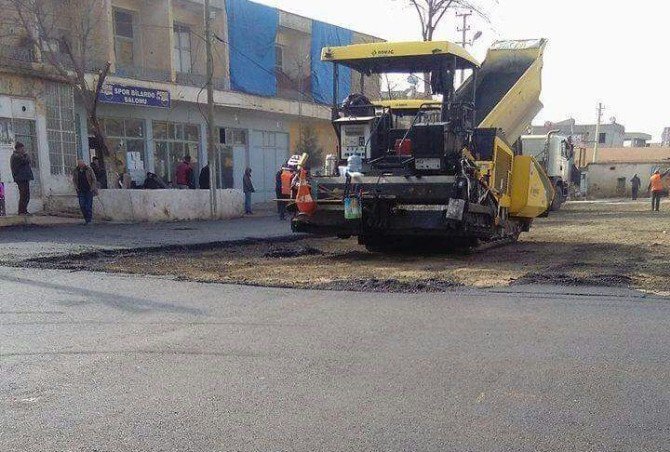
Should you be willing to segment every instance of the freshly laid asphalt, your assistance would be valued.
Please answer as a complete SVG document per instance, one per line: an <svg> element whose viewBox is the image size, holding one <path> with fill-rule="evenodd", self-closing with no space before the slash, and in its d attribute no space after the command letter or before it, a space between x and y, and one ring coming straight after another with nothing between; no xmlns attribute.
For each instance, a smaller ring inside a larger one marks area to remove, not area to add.
<svg viewBox="0 0 670 452"><path fill-rule="evenodd" d="M670 302L624 290L526 286L495 291L459 289L441 294L406 295L300 291L192 283L154 278L0 267L0 451L167 451L280 450L543 450L670 451Z"/></svg>

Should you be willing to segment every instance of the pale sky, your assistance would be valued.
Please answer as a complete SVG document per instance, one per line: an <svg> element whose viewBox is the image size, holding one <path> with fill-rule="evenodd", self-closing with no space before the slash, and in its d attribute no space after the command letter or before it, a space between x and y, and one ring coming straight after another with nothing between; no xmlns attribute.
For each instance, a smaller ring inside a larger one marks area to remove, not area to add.
<svg viewBox="0 0 670 452"><path fill-rule="evenodd" d="M669 51L667 33L670 16L670 3L662 0L639 0L635 2L617 2L602 0L563 0L559 2L539 0L477 0L478 4L490 11L491 23L478 19L472 20L472 31L481 30L485 33L471 52L482 61L488 45L497 39L549 38L549 45L545 53L542 100L545 107L533 123L541 124L548 120L556 121L572 117L581 123L595 123L597 104L601 101L605 104L604 121L608 122L613 117L629 131L650 133L658 141L664 127L670 126L670 66L666 63ZM406 7L405 0L254 0L262 3L390 40L415 40L420 38L420 27L415 11ZM447 18L435 39L460 40L453 15Z"/></svg>

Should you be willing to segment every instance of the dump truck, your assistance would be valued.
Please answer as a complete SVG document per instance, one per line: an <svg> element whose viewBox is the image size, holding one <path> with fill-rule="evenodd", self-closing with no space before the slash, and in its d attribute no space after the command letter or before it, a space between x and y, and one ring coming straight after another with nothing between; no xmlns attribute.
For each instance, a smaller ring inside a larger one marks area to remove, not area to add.
<svg viewBox="0 0 670 452"><path fill-rule="evenodd" d="M535 158L521 155L514 146L542 106L540 102L542 59L546 41L540 40L504 41L494 43L482 65L463 48L450 42L387 42L323 48L321 60L333 63L333 91L332 120L339 142L336 165L328 165L322 173L310 178L314 205L299 211L292 220L292 229L296 232L335 236L343 238L354 236L370 251L385 252L407 244L427 246L477 246L483 243L512 242L531 227L533 220L547 211L554 197L551 181ZM363 94L365 78L389 74L429 74L432 92L440 97L437 115L434 100L416 100L410 121L404 120L399 105L376 105ZM351 94L340 105L339 79L342 66L361 73L360 92ZM456 90L455 76L461 69L473 74Z"/></svg>
<svg viewBox="0 0 670 452"><path fill-rule="evenodd" d="M558 211L562 205L569 197L573 184L574 146L570 136L559 135L559 131L551 131L545 135L526 135L522 136L521 143L522 154L532 156L540 163L551 180L555 193L551 207L551 211Z"/></svg>

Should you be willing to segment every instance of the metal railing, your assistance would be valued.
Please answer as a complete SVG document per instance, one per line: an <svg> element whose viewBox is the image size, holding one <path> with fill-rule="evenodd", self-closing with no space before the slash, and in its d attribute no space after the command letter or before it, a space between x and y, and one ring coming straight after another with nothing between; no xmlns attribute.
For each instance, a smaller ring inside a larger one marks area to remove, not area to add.
<svg viewBox="0 0 670 452"><path fill-rule="evenodd" d="M176 72L176 83L180 85L192 86L200 88L205 87L207 80L205 74L193 73ZM230 85L228 79L224 78L216 78L216 76L213 80L214 89L223 91L228 90Z"/></svg>
<svg viewBox="0 0 670 452"><path fill-rule="evenodd" d="M164 82L171 82L171 75L170 71L140 66L117 65L114 74L117 76L141 80Z"/></svg>

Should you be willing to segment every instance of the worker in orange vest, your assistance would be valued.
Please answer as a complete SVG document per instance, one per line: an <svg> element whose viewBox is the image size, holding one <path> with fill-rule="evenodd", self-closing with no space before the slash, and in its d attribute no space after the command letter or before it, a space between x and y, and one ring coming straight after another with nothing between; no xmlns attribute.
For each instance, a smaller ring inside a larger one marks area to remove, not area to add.
<svg viewBox="0 0 670 452"><path fill-rule="evenodd" d="M291 199L291 185L293 177L293 172L291 169L284 167L279 170L276 175L276 196L278 200ZM280 220L285 220L288 202L284 201L277 201L278 212Z"/></svg>
<svg viewBox="0 0 670 452"><path fill-rule="evenodd" d="M662 178L670 172L670 170L666 171L665 173L661 174L660 170L656 170L652 176L651 176L648 188L651 192L652 202L652 211L660 211L660 203L662 194L664 189Z"/></svg>

